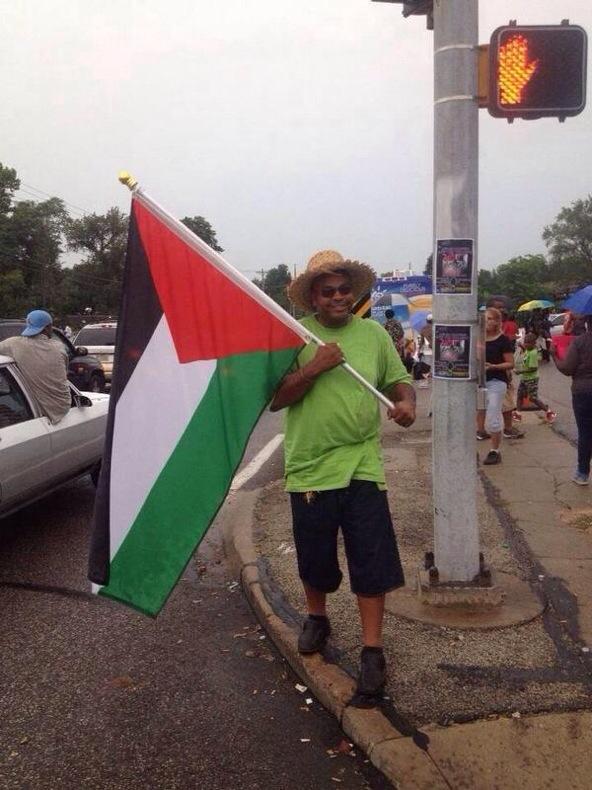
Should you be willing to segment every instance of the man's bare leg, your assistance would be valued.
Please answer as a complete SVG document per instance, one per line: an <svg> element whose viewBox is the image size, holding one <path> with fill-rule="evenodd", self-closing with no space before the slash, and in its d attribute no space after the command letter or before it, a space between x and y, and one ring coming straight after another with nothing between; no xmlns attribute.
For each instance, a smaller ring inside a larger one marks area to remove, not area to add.
<svg viewBox="0 0 592 790"><path fill-rule="evenodd" d="M298 649L301 654L312 654L323 650L331 631L329 622L326 616L326 594L304 583L304 587L307 604L308 616L303 625L298 641Z"/></svg>
<svg viewBox="0 0 592 790"><path fill-rule="evenodd" d="M304 587L307 604L307 610L310 615L322 616L326 616L326 593L322 592L311 587L308 584L304 583Z"/></svg>
<svg viewBox="0 0 592 790"><path fill-rule="evenodd" d="M502 431L494 433L491 433L491 442L492 450L499 451L501 443L502 435Z"/></svg>
<svg viewBox="0 0 592 790"><path fill-rule="evenodd" d="M383 594L376 596L357 596L363 632L363 646L360 662L360 671L355 692L350 702L354 707L369 708L379 704L382 697L386 680L386 664L382 648L382 630L385 598Z"/></svg>
<svg viewBox="0 0 592 790"><path fill-rule="evenodd" d="M384 613L385 594L375 596L364 596L358 595L357 597L361 620L364 646L373 647L382 647L382 629Z"/></svg>

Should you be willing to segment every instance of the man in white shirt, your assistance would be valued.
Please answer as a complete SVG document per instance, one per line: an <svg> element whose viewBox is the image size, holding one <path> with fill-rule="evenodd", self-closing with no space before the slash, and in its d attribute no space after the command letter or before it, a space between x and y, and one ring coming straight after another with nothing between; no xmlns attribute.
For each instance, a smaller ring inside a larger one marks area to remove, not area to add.
<svg viewBox="0 0 592 790"><path fill-rule="evenodd" d="M0 342L0 353L12 357L16 363L22 375L44 414L48 417L52 424L58 423L68 412L71 406L71 393L67 378L68 368L68 357L64 345L52 337L53 320L50 314L43 310L33 310L27 316L27 325L20 336L12 337Z"/></svg>

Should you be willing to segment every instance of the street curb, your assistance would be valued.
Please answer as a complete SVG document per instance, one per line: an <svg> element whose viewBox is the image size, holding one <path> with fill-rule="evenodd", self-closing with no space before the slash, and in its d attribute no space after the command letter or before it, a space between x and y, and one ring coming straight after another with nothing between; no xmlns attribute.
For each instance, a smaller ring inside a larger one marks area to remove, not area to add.
<svg viewBox="0 0 592 790"><path fill-rule="evenodd" d="M257 562L258 557L253 541L254 510L262 489L232 492L219 514L227 557L236 577L240 579L242 590L259 621L278 650L323 706L336 717L347 736L367 755L370 760L393 784L399 790L445 790L450 788L427 751L418 747L411 737L405 736L395 728L379 709L366 710L349 707L346 702L351 698L355 684L352 678L336 664L326 662L321 655L303 656L297 650L298 631L278 615L265 595Z"/></svg>

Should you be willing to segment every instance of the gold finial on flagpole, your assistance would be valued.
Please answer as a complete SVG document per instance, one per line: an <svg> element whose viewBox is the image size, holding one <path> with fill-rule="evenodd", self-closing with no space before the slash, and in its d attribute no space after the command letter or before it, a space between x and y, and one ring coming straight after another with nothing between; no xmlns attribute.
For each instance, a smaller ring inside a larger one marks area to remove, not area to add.
<svg viewBox="0 0 592 790"><path fill-rule="evenodd" d="M138 184L137 180L127 171L123 170L118 173L118 179L121 183L125 185L133 192Z"/></svg>

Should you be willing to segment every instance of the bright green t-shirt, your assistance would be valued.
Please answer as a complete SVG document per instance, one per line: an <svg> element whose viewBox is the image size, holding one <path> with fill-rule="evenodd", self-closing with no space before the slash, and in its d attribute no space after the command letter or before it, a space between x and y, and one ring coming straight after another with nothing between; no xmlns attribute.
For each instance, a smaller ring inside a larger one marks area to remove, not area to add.
<svg viewBox="0 0 592 790"><path fill-rule="evenodd" d="M306 395L299 402L288 407L285 424L285 474L287 491L301 492L346 488L352 479L375 481L383 490L386 486L380 443L380 413L378 399L341 367L336 367L320 375ZM347 362L379 391L387 392L395 383L410 383L411 379L399 357L388 334L377 322L352 316L346 327L326 328L311 316L301 319L302 324L323 341L339 343ZM314 357L317 347L311 342L298 355L296 366L302 367Z"/></svg>
<svg viewBox="0 0 592 790"><path fill-rule="evenodd" d="M531 372L522 372L521 375L522 380L526 381L533 380L538 378L538 367L539 361L537 348L530 350L525 350L521 367L522 369L535 368L535 370Z"/></svg>

